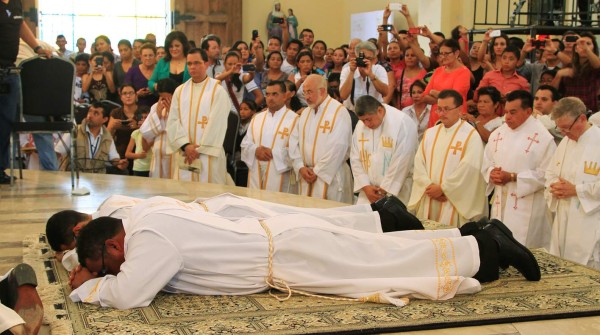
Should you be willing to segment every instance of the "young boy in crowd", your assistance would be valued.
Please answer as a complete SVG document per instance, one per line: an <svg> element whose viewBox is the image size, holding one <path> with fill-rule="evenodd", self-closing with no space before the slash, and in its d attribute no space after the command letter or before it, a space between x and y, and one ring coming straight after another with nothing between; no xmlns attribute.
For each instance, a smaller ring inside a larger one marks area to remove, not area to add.
<svg viewBox="0 0 600 335"><path fill-rule="evenodd" d="M148 110L144 110L140 113L136 113L135 118L138 124L138 129L134 130L131 135L130 141L126 150L125 158L134 160L133 167L133 175L136 176L149 177L151 157L152 157L152 152L146 152L143 147L143 137L139 130L139 129L148 116L149 112Z"/></svg>

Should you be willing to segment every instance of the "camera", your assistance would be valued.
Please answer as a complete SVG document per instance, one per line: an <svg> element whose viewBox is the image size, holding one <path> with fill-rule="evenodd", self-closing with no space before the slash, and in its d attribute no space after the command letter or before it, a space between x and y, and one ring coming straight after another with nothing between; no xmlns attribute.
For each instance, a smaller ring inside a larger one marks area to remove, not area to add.
<svg viewBox="0 0 600 335"><path fill-rule="evenodd" d="M385 31L392 31L393 27L393 25L381 25L381 26L384 32Z"/></svg>
<svg viewBox="0 0 600 335"><path fill-rule="evenodd" d="M258 36L258 30L253 30L252 33L252 40L255 40Z"/></svg>
<svg viewBox="0 0 600 335"><path fill-rule="evenodd" d="M365 62L364 52L360 52L359 55L360 56L356 58L356 63L358 67L367 67L367 64Z"/></svg>
<svg viewBox="0 0 600 335"><path fill-rule="evenodd" d="M284 23L284 19L279 17L275 17L272 19L272 23L279 24L280 24Z"/></svg>
<svg viewBox="0 0 600 335"><path fill-rule="evenodd" d="M539 40L535 39L537 40L531 40L531 46L537 49L544 49L545 47L545 40Z"/></svg>
<svg viewBox="0 0 600 335"><path fill-rule="evenodd" d="M574 35L569 35L565 37L565 42L577 42L578 38L578 36Z"/></svg>
<svg viewBox="0 0 600 335"><path fill-rule="evenodd" d="M421 28L419 27L412 27L408 29L408 33L412 35L416 35L421 34Z"/></svg>
<svg viewBox="0 0 600 335"><path fill-rule="evenodd" d="M254 72L256 69L254 64L245 64L243 65L242 66L242 70L245 72Z"/></svg>
<svg viewBox="0 0 600 335"><path fill-rule="evenodd" d="M95 59L96 67L100 67L103 66L103 57L96 57Z"/></svg>

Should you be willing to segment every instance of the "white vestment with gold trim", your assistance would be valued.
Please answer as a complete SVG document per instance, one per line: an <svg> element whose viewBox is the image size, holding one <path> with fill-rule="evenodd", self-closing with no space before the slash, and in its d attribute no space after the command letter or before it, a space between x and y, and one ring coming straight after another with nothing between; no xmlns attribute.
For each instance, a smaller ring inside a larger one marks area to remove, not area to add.
<svg viewBox="0 0 600 335"><path fill-rule="evenodd" d="M171 154L167 153L168 145L166 133L166 118L160 118L157 112L158 103L156 103L150 108L150 112L146 119L140 128L140 132L146 141L153 142L152 151L152 157L150 167L150 177L159 178L171 179L175 170L175 161Z"/></svg>
<svg viewBox="0 0 600 335"><path fill-rule="evenodd" d="M600 269L600 150L596 147L600 141L600 128L592 126L575 142L566 137L560 143L548 167L546 174L546 188L545 195L550 210L555 213L549 250L552 254L586 265ZM549 192L549 185L558 181L559 177L564 179L576 185L577 196L563 199L558 199Z"/></svg>
<svg viewBox="0 0 600 335"><path fill-rule="evenodd" d="M431 220L455 227L459 227L467 222L475 220L488 215L487 200L485 193L485 183L480 173L484 145L477 131L469 123L460 120L447 129L442 123L426 131L415 156L413 184L410 200L407 207L421 220ZM425 194L426 188L432 184L440 185L447 201L439 201L431 198Z"/></svg>
<svg viewBox="0 0 600 335"><path fill-rule="evenodd" d="M181 180L225 184L227 180L226 161L223 145L224 138L226 133L230 108L230 101L226 91L217 80L208 77L203 81L195 84L192 79L179 86L174 92L167 124L167 134L172 152L177 155L182 155L181 147L187 143L199 145L197 150L200 154L200 170L190 171L183 170L178 167L174 174L174 179Z"/></svg>
<svg viewBox="0 0 600 335"><path fill-rule="evenodd" d="M415 152L418 144L417 139L417 128L413 120L406 114L391 106L383 104L386 112L381 125L375 129L371 129L365 126L363 122L359 121L353 134L351 154L351 163L354 180L354 192L359 192L358 203L371 203L361 189L366 185L379 186L387 192L397 196L404 204L408 202L412 185L412 172Z"/></svg>
<svg viewBox="0 0 600 335"><path fill-rule="evenodd" d="M297 114L284 106L273 114L269 110L256 114L251 121L245 136L241 144L241 158L248 167L249 172L248 187L250 188L297 194L297 185L288 151L290 134L298 118ZM274 159L267 161L260 161L255 157L256 149L260 146L270 148Z"/></svg>
<svg viewBox="0 0 600 335"><path fill-rule="evenodd" d="M339 227L310 214L286 214L263 220L271 233L267 233L256 218L243 218L235 222L205 211L201 207L174 201L165 202L161 196L146 200L131 209L131 216L123 221L125 232L125 260L118 274L90 280L71 293L70 299L124 309L149 305L159 291L205 295L241 295L262 292L268 289L265 279L269 272L269 234L273 238L272 269L273 277L285 281L291 288L316 293L338 295L355 298L378 294L382 301L403 306L406 302L395 298L412 297L423 299L446 300L458 294L478 292L481 288L479 282L471 277L477 273L480 264L478 246L474 236L461 236L457 228L438 231L422 231L418 239L408 238L398 235L368 233Z"/></svg>
<svg viewBox="0 0 600 335"><path fill-rule="evenodd" d="M309 107L304 110L292 132L289 143L289 151L299 183L299 194L319 198L338 201L352 204L352 178L349 166L346 162L349 155L352 132L350 115L345 107L333 98L327 97L318 107L316 111ZM314 183L308 184L301 176L299 172L301 167L311 167L318 178Z"/></svg>
<svg viewBox="0 0 600 335"><path fill-rule="evenodd" d="M544 197L545 172L556 148L553 136L548 131L538 120L531 116L520 126L513 130L505 123L491 133L485 149L482 170L484 179L488 182L487 191L488 195L495 191L491 201L491 218L499 219L511 230L515 238L521 243L530 248L549 248L551 229L551 219ZM494 167L501 167L503 171L514 173L517 181L507 183L501 187L490 182L490 173Z"/></svg>

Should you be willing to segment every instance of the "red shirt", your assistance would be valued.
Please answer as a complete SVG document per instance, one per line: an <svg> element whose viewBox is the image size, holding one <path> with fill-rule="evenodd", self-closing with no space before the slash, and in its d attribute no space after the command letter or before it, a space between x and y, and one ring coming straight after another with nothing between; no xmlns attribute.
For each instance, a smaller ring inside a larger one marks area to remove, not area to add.
<svg viewBox="0 0 600 335"><path fill-rule="evenodd" d="M522 76L518 75L516 71L509 77L505 77L500 70L492 70L494 71L487 72L482 79L477 89L474 94L474 101L478 100L477 90L482 87L492 86L499 90L503 97L512 91L519 90L524 90L530 93L530 85L528 81ZM496 115L502 116L504 113L504 107L502 103L496 111Z"/></svg>
<svg viewBox="0 0 600 335"><path fill-rule="evenodd" d="M424 92L425 95L429 94L431 90L441 91L447 89L453 89L460 93L463 98L463 103L461 107L463 115L467 113L467 95L470 88L470 84L471 72L467 67L463 66L448 73L445 69L445 65L434 70L433 74ZM434 104L431 111L428 128L434 126L439 119L439 116L436 111L437 109L437 104Z"/></svg>

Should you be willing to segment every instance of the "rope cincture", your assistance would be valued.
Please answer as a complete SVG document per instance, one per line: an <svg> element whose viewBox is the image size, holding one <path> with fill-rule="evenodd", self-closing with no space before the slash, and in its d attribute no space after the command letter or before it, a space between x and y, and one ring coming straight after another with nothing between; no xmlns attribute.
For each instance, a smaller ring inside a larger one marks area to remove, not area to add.
<svg viewBox="0 0 600 335"><path fill-rule="evenodd" d="M285 301L291 298L292 294L294 293L305 296L336 301L366 302L370 302L384 304L391 304L386 299L382 299L380 293L375 293L371 295L358 298L350 298L326 296L307 292L290 288L286 281L284 280L273 277L273 264L274 245L271 231L264 220L258 220L267 235L269 244L268 252L268 273L265 279L265 283L271 288L288 294L283 298L277 295L271 290L269 290L269 295L281 302ZM408 303L408 299L406 299L405 303Z"/></svg>

